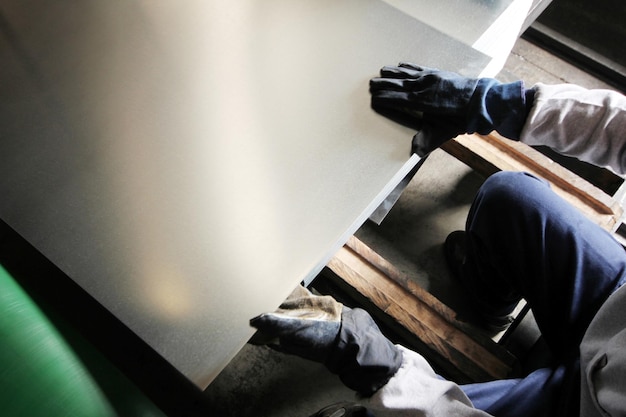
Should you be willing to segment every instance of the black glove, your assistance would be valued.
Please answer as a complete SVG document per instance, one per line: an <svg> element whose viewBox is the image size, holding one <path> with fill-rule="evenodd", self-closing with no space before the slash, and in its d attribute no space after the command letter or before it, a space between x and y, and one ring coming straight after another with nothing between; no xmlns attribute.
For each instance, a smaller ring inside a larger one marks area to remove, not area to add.
<svg viewBox="0 0 626 417"><path fill-rule="evenodd" d="M525 89L522 81L506 84L490 78L482 78L478 79L463 77L458 74L401 62L398 66L387 66L380 69L381 77L370 80L370 90L372 97L372 108L382 114L419 131L413 142L413 151L422 156L438 147L446 141L462 133L472 133L487 134L494 130L508 138L518 140L532 102L534 91Z"/></svg>
<svg viewBox="0 0 626 417"><path fill-rule="evenodd" d="M279 351L293 354L325 364L330 371L338 375L345 385L364 395L370 395L384 385L398 370L402 361L402 354L381 332L369 314L362 309L345 307L329 296L316 296L300 285L275 312L262 314L254 318L249 323L259 330L249 342L255 344L266 344Z"/></svg>

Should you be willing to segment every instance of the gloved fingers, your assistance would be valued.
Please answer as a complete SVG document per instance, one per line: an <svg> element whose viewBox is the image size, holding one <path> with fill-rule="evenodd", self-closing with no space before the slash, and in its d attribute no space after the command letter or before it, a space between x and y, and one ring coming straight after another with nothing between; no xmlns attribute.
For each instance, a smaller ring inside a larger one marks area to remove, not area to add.
<svg viewBox="0 0 626 417"><path fill-rule="evenodd" d="M432 68L420 66L410 63L402 62L396 66L384 66L380 71L381 78L418 78L428 74L431 74L439 72L439 70Z"/></svg>
<svg viewBox="0 0 626 417"><path fill-rule="evenodd" d="M250 324L259 330L250 341L251 344L266 344L278 351L297 355L307 359L322 362L330 352L341 327L341 319L332 321L313 319L302 319L285 314L273 313L266 313L251 319Z"/></svg>
<svg viewBox="0 0 626 417"><path fill-rule="evenodd" d="M436 68L419 65L412 63L404 61L403 61L398 64L398 67L417 71L433 73L435 72L439 72L440 70Z"/></svg>
<svg viewBox="0 0 626 417"><path fill-rule="evenodd" d="M320 362L324 361L331 350L341 327L341 321L343 305L330 296L315 295L302 286L298 286L279 308L273 312L260 314L250 320L250 325L257 329L257 333L250 339L250 344L268 344L277 350Z"/></svg>
<svg viewBox="0 0 626 417"><path fill-rule="evenodd" d="M292 310L287 310L279 309L274 312L261 314L255 317L250 320L250 325L262 331L271 332L277 336L281 336L283 334L290 333L304 326L321 322L340 322L342 308L333 308L320 309L314 308L304 308Z"/></svg>
<svg viewBox="0 0 626 417"><path fill-rule="evenodd" d="M312 293L302 286L298 286L282 304L279 308L272 312L263 313L255 317L250 320L250 325L263 332L277 336L293 332L299 328L307 325L307 322L315 323L320 322L340 322L343 305L330 296L319 296Z"/></svg>
<svg viewBox="0 0 626 417"><path fill-rule="evenodd" d="M406 62L402 62L396 67L383 67L386 75L388 69L390 75L394 74L398 75L405 74L407 78L413 78L418 79L426 77L426 78L449 79L456 79L463 78L461 75L455 72L445 71L435 68L418 65ZM393 77L397 79L397 76Z"/></svg>
<svg viewBox="0 0 626 417"><path fill-rule="evenodd" d="M427 90L409 89L400 91L391 89L373 89L371 92L371 106L374 110L378 111L382 109L392 109L396 111L401 111L408 114L409 116L413 116L419 112L432 112L439 111L444 113L448 111L445 107L441 108L436 103L436 99L433 97L436 92Z"/></svg>
<svg viewBox="0 0 626 417"><path fill-rule="evenodd" d="M434 114L441 116L458 116L461 112L457 106L448 104L455 98L450 99L450 93L440 88L434 88L433 80L426 77L419 80L412 80L414 85L406 88L405 90L389 89L380 89L376 86L370 90L371 94L371 104L372 108L378 111L385 108L399 110L403 110L408 113L420 112Z"/></svg>
<svg viewBox="0 0 626 417"><path fill-rule="evenodd" d="M458 113L457 109L436 105L436 99L431 92L427 91L423 93L412 91L402 91L378 90L371 93L371 107L380 114L405 126L416 129L420 129L423 114L426 113L444 118L454 118Z"/></svg>
<svg viewBox="0 0 626 417"><path fill-rule="evenodd" d="M406 78L388 78L376 77L371 79L369 85L371 93L382 91L400 91L407 90Z"/></svg>
<svg viewBox="0 0 626 417"><path fill-rule="evenodd" d="M461 134L466 133L462 127L463 123L462 120L455 120L454 118L442 119L428 115L424 115L424 119L421 127L412 139L412 153L416 153L418 156L423 157L439 147L444 143L453 138Z"/></svg>
<svg viewBox="0 0 626 417"><path fill-rule="evenodd" d="M312 319L334 321L340 320L341 313L343 305L330 296L318 295L314 294L300 284L287 298L274 313L302 319Z"/></svg>
<svg viewBox="0 0 626 417"><path fill-rule="evenodd" d="M371 79L369 84L370 92L385 91L405 91L415 93L417 94L425 92L429 89L440 86L441 78L434 73L424 73L414 76L407 74L394 74L394 76L386 76L387 74L383 73L381 77L375 77Z"/></svg>
<svg viewBox="0 0 626 417"><path fill-rule="evenodd" d="M386 103L380 104L380 102L376 100L372 100L371 106L373 110L385 117L399 124L414 130L420 130L422 122L422 112L417 111L408 107L399 106L391 106Z"/></svg>
<svg viewBox="0 0 626 417"><path fill-rule="evenodd" d="M342 304L338 302L329 296L315 296L313 297L303 298L285 301L273 314L287 318L296 318L302 320L335 321L339 321L342 309Z"/></svg>
<svg viewBox="0 0 626 417"><path fill-rule="evenodd" d="M421 101L432 101L432 97L434 93L433 88L437 87L442 82L434 76L426 75L419 78L372 78L369 83L370 89L370 93L374 95L379 94L383 95L386 94L404 94L399 96L405 101L410 100L419 105Z"/></svg>
<svg viewBox="0 0 626 417"><path fill-rule="evenodd" d="M252 345L263 346L271 346L279 344L279 339L272 335L265 333L261 331L256 331L248 341L248 343Z"/></svg>
<svg viewBox="0 0 626 417"><path fill-rule="evenodd" d="M372 106L374 109L389 108L409 110L412 112L421 112L442 115L459 115L459 109L453 105L449 105L451 93L440 87L441 81L429 76L414 80L387 80L379 82L375 79L370 82L371 87L370 89ZM404 87L399 87L401 82Z"/></svg>
<svg viewBox="0 0 626 417"><path fill-rule="evenodd" d="M289 315L277 313L264 313L255 317L250 320L250 325L268 336L273 338L280 337L298 330L299 328L303 326L302 320L297 317L293 317Z"/></svg>
<svg viewBox="0 0 626 417"><path fill-rule="evenodd" d="M414 93L410 91L403 91L402 89L386 88L378 88L376 87L370 90L371 94L371 99L372 105L380 107L412 107L414 103L412 103L411 99L414 95Z"/></svg>
<svg viewBox="0 0 626 417"><path fill-rule="evenodd" d="M373 101L372 108L377 112L395 122L417 131L412 140L411 153L416 153L419 157L424 157L447 141L465 132L463 128L463 121L457 118L443 116L440 122L428 122L433 116L411 109L396 109L383 106L378 108Z"/></svg>
<svg viewBox="0 0 626 417"><path fill-rule="evenodd" d="M276 345L280 344L280 338L296 331L302 326L302 323L298 322L296 318L290 318L274 313L264 313L251 319L249 323L253 327L257 329L257 331L248 342L254 345Z"/></svg>
<svg viewBox="0 0 626 417"><path fill-rule="evenodd" d="M411 147L411 152L416 154L421 157L425 156L434 150L441 145L433 144L428 133L423 131L424 130L419 130L414 136L412 140Z"/></svg>

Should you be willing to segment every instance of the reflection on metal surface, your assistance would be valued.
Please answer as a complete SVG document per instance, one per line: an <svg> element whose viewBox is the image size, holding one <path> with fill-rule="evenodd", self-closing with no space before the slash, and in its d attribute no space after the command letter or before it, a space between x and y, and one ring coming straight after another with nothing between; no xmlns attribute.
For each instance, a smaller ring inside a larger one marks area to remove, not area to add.
<svg viewBox="0 0 626 417"><path fill-rule="evenodd" d="M76 2L72 4L39 0L0 0L0 10L8 26L0 39L0 195L0 217L199 387L206 387L252 334L248 319L276 307L301 280L311 279L414 165L408 154L413 133L374 113L369 107L368 81L384 65L402 60L423 62L476 76L489 60L481 54L377 0L270 0L155 2L145 0Z"/></svg>
<svg viewBox="0 0 626 417"><path fill-rule="evenodd" d="M396 186L370 216L369 220L380 226L382 222L398 200L406 187L422 165L427 159L428 155L423 156L416 164Z"/></svg>
<svg viewBox="0 0 626 417"><path fill-rule="evenodd" d="M494 77L502 68L511 50L521 31L527 17L531 10L533 0L439 0L435 2L427 0L382 0L387 3L420 20L451 37L470 46L492 58L492 62L483 69L482 76Z"/></svg>

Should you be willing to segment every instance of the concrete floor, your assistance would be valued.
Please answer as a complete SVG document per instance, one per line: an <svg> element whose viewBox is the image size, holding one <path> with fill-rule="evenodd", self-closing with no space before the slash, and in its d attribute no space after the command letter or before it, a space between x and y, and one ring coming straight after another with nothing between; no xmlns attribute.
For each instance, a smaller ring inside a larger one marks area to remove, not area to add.
<svg viewBox="0 0 626 417"><path fill-rule="evenodd" d="M444 263L441 246L448 233L463 228L469 205L483 179L464 164L442 151L436 151L429 158L414 178L381 226L367 223L358 231L357 236L368 244L444 302L458 311L464 308L463 297L451 283ZM353 399L353 393L341 385L337 378L329 373L320 365L272 351L262 347L246 346L204 393L212 406L209 415L245 417L249 416L284 417L308 416L324 406L340 400ZM527 42L521 38L516 44L503 70L498 77L502 82L522 79L530 86L537 82L554 83L571 82L590 88L609 88L609 86Z"/></svg>

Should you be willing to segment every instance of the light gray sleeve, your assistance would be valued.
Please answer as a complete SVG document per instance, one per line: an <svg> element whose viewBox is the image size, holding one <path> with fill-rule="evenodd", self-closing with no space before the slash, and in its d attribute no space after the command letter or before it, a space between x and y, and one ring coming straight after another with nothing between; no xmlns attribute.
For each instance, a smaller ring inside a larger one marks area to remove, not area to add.
<svg viewBox="0 0 626 417"><path fill-rule="evenodd" d="M620 174L626 173L626 97L614 91L597 89L590 90L571 84L550 85L538 84L533 87L535 91L534 102L521 133L520 141L530 145L545 145L564 155L571 156L598 166L608 167Z"/></svg>
<svg viewBox="0 0 626 417"><path fill-rule="evenodd" d="M371 397L360 400L368 409L372 410L377 417L436 417L447 416L470 417L490 417L488 413L474 408L471 402L457 384L439 377L423 357L417 353L398 345L403 355L402 365L393 377Z"/></svg>

